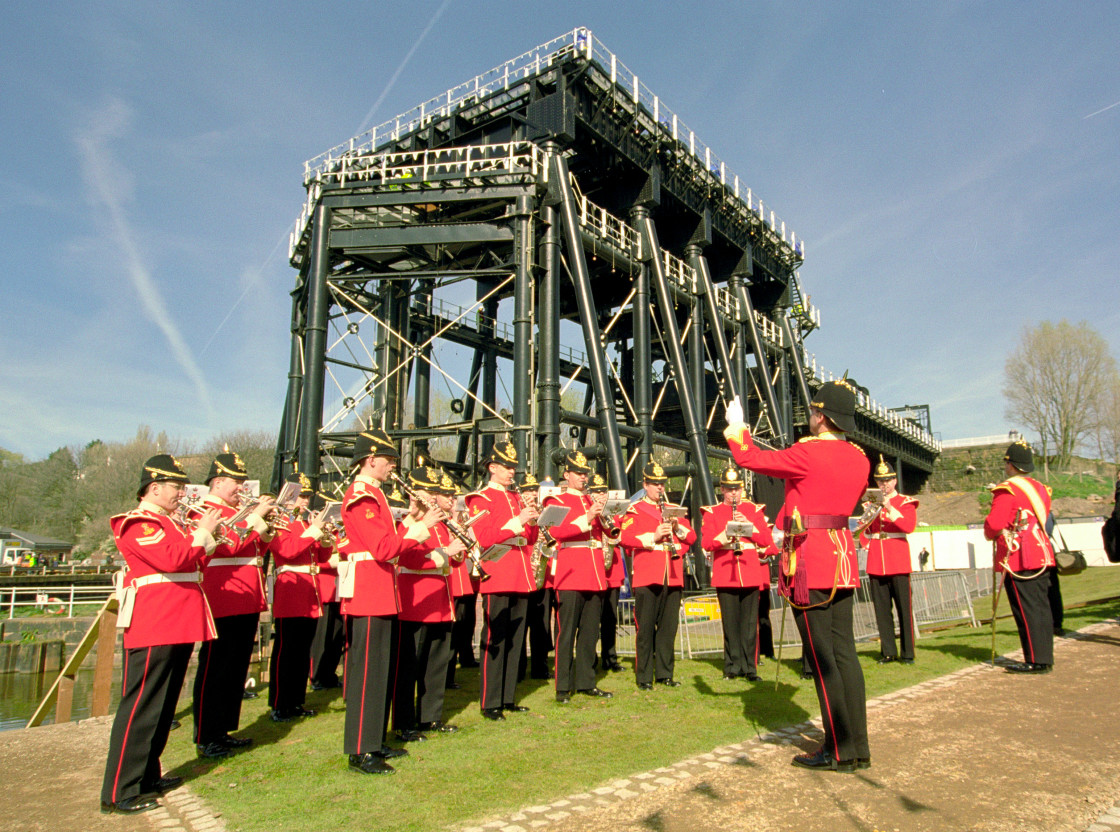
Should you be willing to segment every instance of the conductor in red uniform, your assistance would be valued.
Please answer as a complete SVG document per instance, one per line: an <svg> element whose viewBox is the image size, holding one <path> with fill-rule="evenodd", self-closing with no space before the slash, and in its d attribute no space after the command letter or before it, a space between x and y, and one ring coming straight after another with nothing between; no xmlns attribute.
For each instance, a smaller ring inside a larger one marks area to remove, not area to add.
<svg viewBox="0 0 1120 832"><path fill-rule="evenodd" d="M825 732L825 744L815 753L795 756L794 765L850 772L870 765L864 679L855 648L853 625L854 590L860 586L856 550L848 522L868 483L870 465L863 451L848 441L845 434L855 429L855 391L843 380L822 384L809 404L809 435L785 450L764 450L756 446L745 423L738 397L728 406L725 436L736 462L746 469L786 480L782 517L784 534L780 579L783 592L789 597L803 645L813 671Z"/></svg>
<svg viewBox="0 0 1120 832"><path fill-rule="evenodd" d="M680 508L664 500L668 478L658 462L650 461L643 470L644 496L632 505L620 519L620 542L631 558L636 634L636 682L640 690L651 690L654 682L670 687L681 686L673 677L675 665L675 644L683 584L683 557L697 536L686 518L665 519L664 510Z"/></svg>
<svg viewBox="0 0 1120 832"><path fill-rule="evenodd" d="M760 593L770 591L769 557L777 552L761 505L744 499L744 479L737 467L729 466L720 473L720 488L723 501L717 505L703 508L702 525L702 548L712 556L711 585L716 589L724 638L724 679L744 678L750 681L757 681L759 607ZM747 536L728 533L728 524L734 522L750 524L753 529Z"/></svg>
<svg viewBox="0 0 1120 832"><path fill-rule="evenodd" d="M505 719L503 711L525 712L529 707L516 704L515 691L527 625L528 595L537 588L529 563L538 533L536 522L539 512L524 501L514 484L518 461L516 447L509 441L495 442L487 463L489 482L484 488L467 496L466 503L472 517L487 512L471 526L478 541L486 577L481 582L485 622L484 642L480 647L482 664L480 702L483 717L497 722Z"/></svg>
<svg viewBox="0 0 1120 832"><path fill-rule="evenodd" d="M223 525L222 539L204 567L203 586L217 624L217 639L201 645L193 690L193 711L197 752L204 758L221 758L252 743L252 739L229 736L239 725L244 687L258 631L260 613L267 609L263 570L263 556L274 534L265 521L272 510L272 498L264 495L250 513L233 528ZM244 464L238 454L227 452L215 456L206 480L211 490L202 502L203 507L216 509L225 522L238 514L242 504L241 489L248 477Z"/></svg>
<svg viewBox="0 0 1120 832"><path fill-rule="evenodd" d="M399 455L395 445L383 429L369 428L357 434L351 465L358 472L343 497L342 516L347 542L346 570L339 569L343 614L348 617L348 648L346 658L344 749L351 769L366 774L389 774L395 770L384 760L406 753L383 744L392 694L394 661L399 645L398 600L395 564L402 555L419 550L426 551L430 528L442 519L442 512L434 508L407 531L399 531L381 486L396 468Z"/></svg>
<svg viewBox="0 0 1120 832"><path fill-rule="evenodd" d="M323 609L317 578L320 567L327 564L333 552L331 536L322 526L325 509L312 517L306 517L314 491L306 474L298 473L295 480L301 487L296 499L294 516L286 528L279 531L270 545L275 565L272 599L274 638L270 662L269 702L272 721L285 722L315 713L304 706L313 638Z"/></svg>
<svg viewBox="0 0 1120 832"><path fill-rule="evenodd" d="M179 695L195 642L209 642L217 634L201 583L201 562L215 548L213 533L221 517L213 508L202 512L193 531L178 524L171 516L177 509L189 477L173 457L163 454L152 457L143 465L138 492L139 505L135 510L112 518L110 522L117 548L126 563L118 625L124 628L123 645L122 697L112 727L101 799L101 812L136 813L158 807L155 795L174 788L182 782L180 777L162 777L159 760L169 733Z"/></svg>
<svg viewBox="0 0 1120 832"><path fill-rule="evenodd" d="M1010 446L1004 456L1007 479L994 488L992 505L984 524L985 537L994 541L994 570L1003 572L1008 597L1017 626L1025 660L1011 665L1006 670L1017 673L1048 673L1053 667L1053 622L1048 596L1050 576L1048 569L1056 564L1053 551L1044 526L1051 509L1051 492L1048 487L1026 475L1034 470L1033 455L1026 442L1020 441Z"/></svg>
<svg viewBox="0 0 1120 832"><path fill-rule="evenodd" d="M564 472L565 492L546 499L543 508L556 505L568 509L563 521L551 528L550 533L556 543L554 585L558 597L555 663L556 702L569 703L573 691L592 697L610 698L613 694L596 687L595 666L603 600L608 591L603 544L615 545L618 541L618 532L613 522L603 515L606 498L605 490L589 496L585 492L591 469L583 452L575 451L566 455ZM576 649L573 667L573 645Z"/></svg>
<svg viewBox="0 0 1120 832"><path fill-rule="evenodd" d="M882 496L881 506L860 535L861 544L867 551L867 571L871 598L874 606L881 647L880 663L889 663L897 660L904 664L913 664L915 636L912 611L910 574L912 570L910 549L906 536L916 529L918 500L897 492L897 473L880 455L880 462L875 466L874 476ZM896 648L892 603L898 615L901 656Z"/></svg>

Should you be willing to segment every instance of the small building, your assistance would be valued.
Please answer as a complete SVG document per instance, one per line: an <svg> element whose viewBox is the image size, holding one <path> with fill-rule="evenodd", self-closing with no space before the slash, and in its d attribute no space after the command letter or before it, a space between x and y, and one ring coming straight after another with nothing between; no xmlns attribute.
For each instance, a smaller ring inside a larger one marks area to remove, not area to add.
<svg viewBox="0 0 1120 832"><path fill-rule="evenodd" d="M43 564L47 558L55 562L64 559L73 549L73 543L56 540L45 536L0 526L0 564L5 566L18 565L26 566Z"/></svg>

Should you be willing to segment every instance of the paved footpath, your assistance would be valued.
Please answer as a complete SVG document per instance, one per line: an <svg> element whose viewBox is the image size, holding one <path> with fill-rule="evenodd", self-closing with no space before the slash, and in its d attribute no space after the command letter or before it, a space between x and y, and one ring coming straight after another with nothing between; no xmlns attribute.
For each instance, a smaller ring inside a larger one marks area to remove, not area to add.
<svg viewBox="0 0 1120 832"><path fill-rule="evenodd" d="M977 665L868 701L874 767L854 775L806 771L789 766L791 755L820 745L819 720L766 734L658 769L639 773L545 805L526 807L511 815L461 823L459 832L528 832L539 829L572 832L702 832L727 829L892 832L971 830L986 832L1120 832L1120 625L1108 620L1056 642L1056 671L1045 676L1016 676L985 665ZM186 787L166 795L162 809L133 817L100 815L96 807L111 719L99 719L0 734L0 829L36 832L151 832L225 832L228 826Z"/></svg>

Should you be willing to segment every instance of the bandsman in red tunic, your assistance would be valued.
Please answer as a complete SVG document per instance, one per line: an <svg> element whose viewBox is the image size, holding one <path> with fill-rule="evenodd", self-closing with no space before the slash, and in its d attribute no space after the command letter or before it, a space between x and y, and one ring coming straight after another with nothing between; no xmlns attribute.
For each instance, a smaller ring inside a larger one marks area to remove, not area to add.
<svg viewBox="0 0 1120 832"><path fill-rule="evenodd" d="M880 454L880 462L875 466L874 477L881 493L881 501L877 506L865 504L865 510L875 513L860 535L860 542L867 552L867 572L871 597L874 607L881 645L880 663L889 663L897 660L904 664L913 664L915 636L912 611L910 575L912 570L910 549L906 536L916 529L918 500L897 492L897 474ZM898 615L901 656L896 649L892 603Z"/></svg>
<svg viewBox="0 0 1120 832"><path fill-rule="evenodd" d="M458 690L461 686L455 680L456 665L465 668L478 668L479 664L474 651L474 639L477 620L477 604L480 587L480 576L474 563L465 557L461 562L452 564L451 586L455 604L454 622L452 627L451 646L452 651L448 665L447 688ZM466 491L459 483L455 483L454 503L459 503L458 498L465 497ZM469 511L455 511L455 518L462 526L469 517Z"/></svg>
<svg viewBox="0 0 1120 832"><path fill-rule="evenodd" d="M528 595L537 588L530 567L530 558L538 533L536 522L539 512L526 504L513 485L518 461L516 449L510 441L495 442L488 460L489 482L484 488L467 496L466 502L472 518L486 511L486 515L471 526L480 548L485 574L480 585L484 608L485 626L484 642L481 646L482 662L480 706L483 717L497 722L505 719L503 711L525 712L529 707L516 704L515 695L520 659L524 646L527 618ZM495 559L490 559L495 553L502 553Z"/></svg>
<svg viewBox="0 0 1120 832"><path fill-rule="evenodd" d="M272 615L274 623L274 636L270 661L269 701L272 721L285 722L300 717L313 715L313 711L304 707L312 642L323 607L319 590L318 571L328 563L334 551L332 536L323 527L325 508L312 517L307 516L314 491L306 474L293 474L293 481L299 483L300 491L294 505L293 515L287 527L279 530L270 545L274 560L272 595Z"/></svg>
<svg viewBox="0 0 1120 832"><path fill-rule="evenodd" d="M465 547L444 521L432 527L428 541L430 550L411 550L402 554L397 563L400 604L400 650L393 709L394 725L402 742L424 739L422 732L456 733L459 727L444 722L442 715L450 654L454 604L450 581L452 569L465 559ZM429 506L434 505L450 517L456 485L436 467L422 466L410 471L409 482L415 497L401 524L405 533L419 522Z"/></svg>
<svg viewBox="0 0 1120 832"><path fill-rule="evenodd" d="M608 590L603 543L618 544L618 531L613 521L603 515L606 498L606 490L590 495L585 492L591 469L583 453L576 451L566 454L564 474L565 492L545 499L543 509L557 504L568 510L564 520L549 530L556 543L554 582L558 603L556 614L555 696L558 703L570 702L573 691L590 697L609 698L613 695L596 686L595 666L603 602ZM575 659L573 667L573 645L575 649Z"/></svg>
<svg viewBox="0 0 1120 832"><path fill-rule="evenodd" d="M344 748L351 769L367 774L390 774L395 770L384 760L407 753L400 749L391 749L383 743L392 696L395 659L399 648L399 601L395 567L400 557L429 549L429 530L444 518L438 507L425 512L420 521L405 531L399 530L381 487L396 468L399 454L394 443L382 429L371 428L361 431L356 438L351 466L358 472L343 498L342 517L348 542L346 568L340 571L340 594L348 627L348 646L346 663Z"/></svg>
<svg viewBox="0 0 1120 832"><path fill-rule="evenodd" d="M1017 673L1048 673L1053 667L1053 620L1048 598L1050 576L1048 570L1055 565L1053 550L1044 527L1051 510L1051 492L1048 487L1026 475L1034 470L1032 450L1024 441L1010 445L1004 457L1007 479L993 489L993 503L984 524L985 538L994 541L994 570L1001 572L1017 626L1025 660L1011 665L1006 670Z"/></svg>
<svg viewBox="0 0 1120 832"><path fill-rule="evenodd" d="M602 540L608 590L603 600L600 622L600 649L601 665L604 670L611 672L619 672L624 669L618 660L616 645L619 595L626 578L626 566L617 534L612 536L602 532ZM589 494L607 494L609 490L608 483L600 473L593 472L588 487Z"/></svg>
<svg viewBox="0 0 1120 832"><path fill-rule="evenodd" d="M217 633L201 583L201 562L216 547L213 533L221 518L213 508L201 513L192 531L173 519L190 478L172 456L163 454L151 458L143 465L137 497L140 502L135 510L112 518L110 523L117 548L126 563L118 593L123 597L117 625L124 628L123 645L122 695L112 727L101 799L101 812L136 813L158 807L155 795L180 785L181 777L162 777L160 762L195 642L209 642Z"/></svg>
<svg viewBox="0 0 1120 832"><path fill-rule="evenodd" d="M681 685L673 677L675 666L675 645L683 585L683 558L697 536L686 518L664 518L664 510L680 508L665 499L668 478L659 463L652 461L643 470L644 496L630 507L620 520L620 543L629 555L632 569L631 584L633 588L636 632L636 681L640 690L651 690L654 682L670 687Z"/></svg>
<svg viewBox="0 0 1120 832"><path fill-rule="evenodd" d="M870 765L864 680L855 647L853 625L854 590L859 586L858 561L848 522L869 481L870 465L863 451L847 440L846 433L855 429L855 392L849 381L843 380L822 384L809 404L809 435L785 450L763 450L754 443L737 397L728 407L725 436L736 463L749 470L785 480L785 499L779 515L784 535L779 576L781 590L789 597L803 645L813 672L825 730L825 743L816 753L796 755L792 763L803 767L850 772Z"/></svg>
<svg viewBox="0 0 1120 832"><path fill-rule="evenodd" d="M340 687L341 682L338 676L338 669L345 645L345 623L341 614L341 605L338 593L338 565L342 557L341 552L343 541L338 528L331 528L330 533L330 543L331 553L326 562L320 562L316 579L322 614L317 619L311 647L310 686L313 692Z"/></svg>
<svg viewBox="0 0 1120 832"><path fill-rule="evenodd" d="M217 624L218 638L200 647L193 691L193 710L196 748L201 757L221 758L252 743L251 738L234 738L229 733L238 729L246 679L258 632L260 613L267 609L263 569L265 552L274 534L266 521L273 508L272 498L264 495L254 508L230 529L229 522L242 508L241 489L248 477L244 464L238 454L225 452L214 458L206 482L210 490L201 507L216 509L222 516L223 524L217 548L205 563L203 585Z"/></svg>
<svg viewBox="0 0 1120 832"><path fill-rule="evenodd" d="M527 628L526 642L528 649L528 657L521 660L519 671L519 681L524 678L526 664L531 678L545 680L554 679L554 672L549 657L555 646L552 621L552 591L549 579L553 561L546 557L546 548L555 542L541 531L535 543L531 563L536 589L528 595ZM533 473L527 472L518 478L517 489L526 505L539 511L541 484Z"/></svg>
<svg viewBox="0 0 1120 832"><path fill-rule="evenodd" d="M717 505L703 508L702 523L702 549L711 556L711 585L716 589L724 638L724 679L744 678L757 682L759 605L760 595L770 590L769 557L776 554L769 526L763 512L763 506L744 499L744 477L735 466L729 466L721 472L719 484L723 501ZM746 535L728 533L728 523L749 523L752 530Z"/></svg>

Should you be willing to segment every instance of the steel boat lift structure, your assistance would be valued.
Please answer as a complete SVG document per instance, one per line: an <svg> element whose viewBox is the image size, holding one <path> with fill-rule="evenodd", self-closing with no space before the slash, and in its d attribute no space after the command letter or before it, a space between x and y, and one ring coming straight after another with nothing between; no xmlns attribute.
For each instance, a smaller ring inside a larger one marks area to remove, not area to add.
<svg viewBox="0 0 1120 832"><path fill-rule="evenodd" d="M653 456L674 476L693 505L715 503L713 476L728 456L722 437L724 399L741 394L755 437L776 448L791 443L803 431L810 392L830 377L804 349L804 339L821 321L798 285L805 245L679 118L585 28L576 28L306 162L307 201L291 235L290 262L298 272L292 302L290 371L274 472L276 483L296 466L329 494L345 487L353 438L362 426L374 422L403 443L403 466L425 451L469 482L496 437L512 439L526 470L555 478L563 449L578 447L607 473L612 487L637 490L643 465ZM916 491L931 470L941 445L928 431L860 394L854 439L872 455L884 454L901 473L901 488ZM776 484L754 478L755 499L772 500Z"/></svg>

